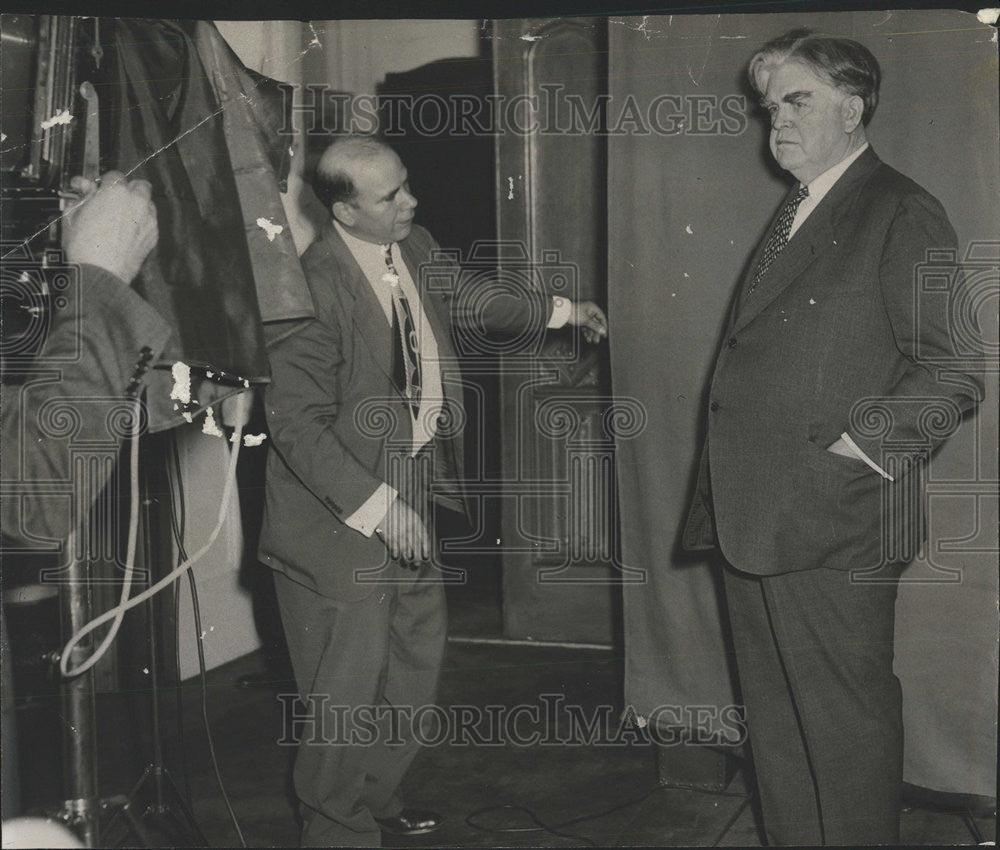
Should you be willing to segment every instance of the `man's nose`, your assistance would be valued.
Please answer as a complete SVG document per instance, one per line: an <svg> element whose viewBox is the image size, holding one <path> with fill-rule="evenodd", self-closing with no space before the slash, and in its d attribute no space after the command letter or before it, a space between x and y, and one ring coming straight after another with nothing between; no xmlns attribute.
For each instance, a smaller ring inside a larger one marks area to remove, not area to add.
<svg viewBox="0 0 1000 850"><path fill-rule="evenodd" d="M779 129L791 126L790 113L786 108L779 108L771 115L771 125L773 129Z"/></svg>
<svg viewBox="0 0 1000 850"><path fill-rule="evenodd" d="M412 193L405 189L400 192L400 198L403 208L409 210L415 209L419 202Z"/></svg>

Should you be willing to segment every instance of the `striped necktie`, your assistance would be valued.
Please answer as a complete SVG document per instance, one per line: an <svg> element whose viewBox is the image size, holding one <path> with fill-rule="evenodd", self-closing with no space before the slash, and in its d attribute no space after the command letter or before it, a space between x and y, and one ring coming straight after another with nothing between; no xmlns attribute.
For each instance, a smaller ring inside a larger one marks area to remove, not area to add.
<svg viewBox="0 0 1000 850"><path fill-rule="evenodd" d="M393 307L393 325L394 351L392 375L395 382L403 391L414 420L419 412L421 393L421 376L419 346L413 315L407 299L403 293L399 283L399 275L394 264L391 253L392 245L387 243L384 247L387 270L386 278L390 285Z"/></svg>
<svg viewBox="0 0 1000 850"><path fill-rule="evenodd" d="M777 223L766 244L759 263L747 291L747 295L752 294L757 285L789 240L790 231L796 213L801 203L809 194L807 186L800 186L795 195L787 202L778 219Z"/></svg>

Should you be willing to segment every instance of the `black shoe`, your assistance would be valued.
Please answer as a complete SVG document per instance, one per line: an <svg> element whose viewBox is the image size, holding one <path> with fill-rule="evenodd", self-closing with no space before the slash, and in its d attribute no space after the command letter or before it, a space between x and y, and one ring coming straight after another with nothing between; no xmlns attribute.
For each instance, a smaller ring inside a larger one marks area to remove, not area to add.
<svg viewBox="0 0 1000 850"><path fill-rule="evenodd" d="M403 808L397 816L379 819L375 819L382 830L389 833L399 835L414 835L428 833L438 829L443 822L443 817L434 811L411 808Z"/></svg>

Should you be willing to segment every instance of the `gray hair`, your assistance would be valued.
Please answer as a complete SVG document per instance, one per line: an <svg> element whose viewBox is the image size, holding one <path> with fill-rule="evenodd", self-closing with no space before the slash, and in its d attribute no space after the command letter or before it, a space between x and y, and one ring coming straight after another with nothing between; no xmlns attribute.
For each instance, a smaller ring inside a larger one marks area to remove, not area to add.
<svg viewBox="0 0 1000 850"><path fill-rule="evenodd" d="M819 35L807 29L795 29L766 43L751 59L747 71L750 84L758 96L763 96L764 77L774 68L790 60L796 60L808 66L812 71L838 89L852 96L859 96L864 104L862 123L867 126L878 104L881 70L875 57L864 45L850 39Z"/></svg>

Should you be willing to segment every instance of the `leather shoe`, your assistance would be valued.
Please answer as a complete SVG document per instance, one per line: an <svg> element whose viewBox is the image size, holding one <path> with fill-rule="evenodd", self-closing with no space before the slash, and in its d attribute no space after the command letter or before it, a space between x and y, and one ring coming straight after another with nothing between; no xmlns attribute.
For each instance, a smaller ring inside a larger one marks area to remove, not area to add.
<svg viewBox="0 0 1000 850"><path fill-rule="evenodd" d="M428 810L409 808L403 808L398 815L386 818L375 818L382 830L389 833L399 835L414 835L432 832L440 827L444 818L438 813Z"/></svg>

